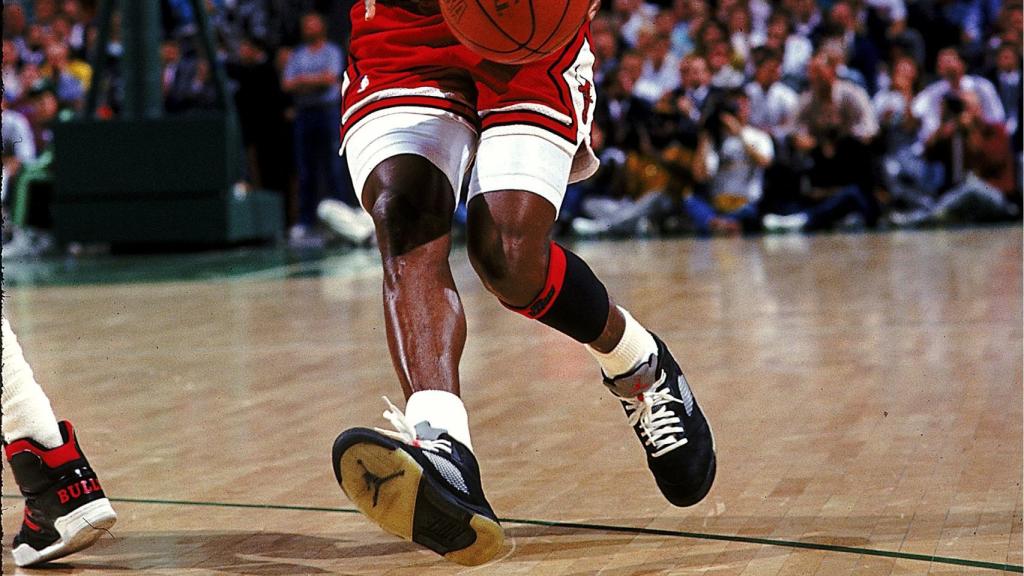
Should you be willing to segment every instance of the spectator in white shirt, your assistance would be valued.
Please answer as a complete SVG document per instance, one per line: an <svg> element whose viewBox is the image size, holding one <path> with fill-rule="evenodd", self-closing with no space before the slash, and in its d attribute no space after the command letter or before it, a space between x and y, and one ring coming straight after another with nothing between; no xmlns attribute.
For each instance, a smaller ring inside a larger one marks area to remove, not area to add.
<svg viewBox="0 0 1024 576"><path fill-rule="evenodd" d="M733 89L742 87L746 76L732 65L733 56L731 45L726 42L720 42L711 46L707 52L707 62L712 76L711 81L713 87L725 89Z"/></svg>
<svg viewBox="0 0 1024 576"><path fill-rule="evenodd" d="M707 197L694 194L685 200L685 206L698 231L702 233L733 234L755 226L759 218L758 203L763 193L765 168L772 162L774 155L772 139L767 133L749 125L751 102L743 91L737 90L719 99L709 110L698 152L708 155L703 164L709 173L702 175L707 182Z"/></svg>
<svg viewBox="0 0 1024 576"><path fill-rule="evenodd" d="M961 94L969 92L977 96L985 122L1002 123L1005 119L1004 109L999 97L991 82L979 76L967 75L965 63L956 48L949 47L938 52L936 70L941 78L923 90L912 102L912 112L921 124L919 139L921 143L926 142L942 122L943 99L950 93Z"/></svg>
<svg viewBox="0 0 1024 576"><path fill-rule="evenodd" d="M765 37L761 40L755 40L753 45L766 47L777 51L782 54L782 77L784 82L795 88L799 88L806 78L807 67L813 54L813 46L808 38L792 33L792 27L788 14L778 11L769 19Z"/></svg>
<svg viewBox="0 0 1024 576"><path fill-rule="evenodd" d="M750 103L750 124L755 127L770 134L777 140L784 140L792 126L799 101L799 96L793 89L780 82L782 61L779 51L762 47L754 50L753 57L755 69L752 81L745 86L745 91Z"/></svg>
<svg viewBox="0 0 1024 576"><path fill-rule="evenodd" d="M658 34L652 39L647 47L641 75L637 81L634 90L635 95L653 103L665 94L674 90L679 87L680 83L679 59L670 51L671 41L669 36Z"/></svg>
<svg viewBox="0 0 1024 576"><path fill-rule="evenodd" d="M644 28L651 25L657 12L657 8L641 0L615 0L613 8L614 17L621 23L620 33L627 46L635 47L639 39L640 31Z"/></svg>
<svg viewBox="0 0 1024 576"><path fill-rule="evenodd" d="M919 74L916 61L907 55L896 59L892 67L890 88L879 91L873 99L873 106L878 117L884 146L882 161L882 176L884 187L896 203L904 207L915 208L922 207L928 203L927 199L936 191L939 183L927 169L927 164L916 148L918 123L910 108L917 88Z"/></svg>
<svg viewBox="0 0 1024 576"><path fill-rule="evenodd" d="M733 54L737 57L737 59L745 64L749 63L752 46L752 28L750 12L746 6L738 5L731 9L726 24L729 34L729 38Z"/></svg>

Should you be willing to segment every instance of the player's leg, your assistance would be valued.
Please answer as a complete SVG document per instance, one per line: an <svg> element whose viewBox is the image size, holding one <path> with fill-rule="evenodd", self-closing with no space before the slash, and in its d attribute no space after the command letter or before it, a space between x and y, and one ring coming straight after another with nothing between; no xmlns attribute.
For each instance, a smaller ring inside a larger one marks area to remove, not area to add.
<svg viewBox="0 0 1024 576"><path fill-rule="evenodd" d="M486 286L507 307L547 325L585 345L601 367L605 384L622 400L630 421L647 450L648 462L663 493L674 505L687 506L698 503L709 491L716 471L712 433L679 367L664 344L610 298L604 285L582 259L566 248L549 240L555 217L554 205L546 198L527 190L482 191L470 199L468 247L472 264ZM506 167L511 150L524 150L523 145L503 146L500 138L488 139L486 133L480 146L477 170L488 170L487 154L500 158Z"/></svg>
<svg viewBox="0 0 1024 576"><path fill-rule="evenodd" d="M456 562L472 565L489 561L503 545L503 532L482 491L479 468L472 451L467 412L459 396L458 366L466 340L466 320L449 265L452 219L460 184L477 137L467 123L433 111L372 115L351 131L346 146L355 185L374 222L384 271L384 313L389 352L407 400L405 415L391 403L386 414L395 432L357 428L342 433L335 442L333 456L335 474L344 491L360 510L387 531L430 548Z"/></svg>
<svg viewBox="0 0 1024 576"><path fill-rule="evenodd" d="M390 353L406 398L424 390L436 390L459 395L458 366L466 338L466 320L450 269L451 227L455 204L455 196L445 176L425 158L413 155L402 155L386 159L374 169L364 187L363 200L374 221L384 272L384 301L386 330Z"/></svg>
<svg viewBox="0 0 1024 576"><path fill-rule="evenodd" d="M606 386L621 399L629 418L647 453L649 465L664 495L675 505L686 506L700 502L710 489L716 466L711 431L678 365L664 344L610 298L604 285L581 258L551 240L551 231L568 182L593 173L588 135L592 103L592 59L585 33L555 58L519 70L503 93L491 92L481 85L482 132L470 186L468 247L472 264L485 285L505 306L549 326L585 345L600 365ZM538 105L538 86L550 81L552 69L562 71L545 105ZM515 101L517 90L525 94L520 102Z"/></svg>
<svg viewBox="0 0 1024 576"><path fill-rule="evenodd" d="M69 422L57 422L47 397L37 382L5 315L2 319L2 410L3 414L2 427L6 456L21 493L26 498L23 525L13 541L12 554L17 565L24 566L41 563L65 556L93 544L116 520L116 515L107 500L96 476L81 450L74 430Z"/></svg>

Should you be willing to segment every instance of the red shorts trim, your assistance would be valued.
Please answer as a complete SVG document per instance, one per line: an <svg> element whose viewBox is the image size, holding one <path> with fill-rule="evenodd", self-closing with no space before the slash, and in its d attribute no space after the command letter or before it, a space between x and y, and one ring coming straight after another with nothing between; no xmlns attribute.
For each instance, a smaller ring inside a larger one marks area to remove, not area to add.
<svg viewBox="0 0 1024 576"><path fill-rule="evenodd" d="M441 97L423 96L397 96L386 98L369 103L359 108L341 127L341 137L344 142L346 132L372 113L390 108L411 106L437 109L455 114L462 118L475 128L479 130L480 123L475 111L469 106L463 103Z"/></svg>
<svg viewBox="0 0 1024 576"><path fill-rule="evenodd" d="M573 124L567 125L539 112L534 112L526 110L516 110L512 111L500 111L487 114L481 121L482 130L504 126L525 125L542 129L549 132L573 145L577 144L578 129L574 118Z"/></svg>

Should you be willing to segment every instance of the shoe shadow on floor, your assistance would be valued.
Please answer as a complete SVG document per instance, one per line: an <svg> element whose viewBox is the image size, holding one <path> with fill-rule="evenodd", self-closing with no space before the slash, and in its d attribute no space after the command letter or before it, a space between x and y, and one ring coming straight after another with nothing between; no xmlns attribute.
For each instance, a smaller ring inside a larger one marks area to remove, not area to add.
<svg viewBox="0 0 1024 576"><path fill-rule="evenodd" d="M448 563L419 546L403 541L361 542L354 539L276 532L163 532L123 533L101 539L95 546L77 555L43 566L48 574L115 574L142 573L173 574L193 571L204 574L271 576L291 576L329 574L367 575L384 573L391 569L415 569L418 565L425 571L443 567ZM563 527L507 526L505 550L497 557L502 561L532 564L549 560L599 562L620 558L627 548L640 554L673 545L686 546L686 540L672 537L624 534ZM652 553L648 563L631 562L623 574L662 568L679 567L679 554L663 557ZM703 565L707 562L722 562L721 553L686 555L684 565Z"/></svg>
<svg viewBox="0 0 1024 576"><path fill-rule="evenodd" d="M324 574L347 574L346 567L354 574L369 574L357 568L374 564L372 560L414 553L423 550L419 546L399 540L385 542L363 543L350 539L276 532L164 532L122 533L103 538L91 548L61 561L44 565L47 574L110 574L148 572L170 574L192 570L202 573L265 576L290 576ZM428 563L435 559L425 553L421 561Z"/></svg>

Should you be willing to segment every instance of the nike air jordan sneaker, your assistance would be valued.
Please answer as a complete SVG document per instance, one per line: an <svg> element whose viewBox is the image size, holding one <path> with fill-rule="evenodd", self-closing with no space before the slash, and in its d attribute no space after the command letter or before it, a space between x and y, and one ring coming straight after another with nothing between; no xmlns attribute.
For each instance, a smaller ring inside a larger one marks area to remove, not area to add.
<svg viewBox="0 0 1024 576"><path fill-rule="evenodd" d="M645 449L648 465L660 490L672 504L682 507L695 505L707 495L713 483L716 472L716 457L712 432L679 366L664 343L653 333L659 351L629 373L612 378L604 377L604 384L618 397L637 436Z"/></svg>
<svg viewBox="0 0 1024 576"><path fill-rule="evenodd" d="M502 549L503 531L482 490L479 467L474 455L468 448L442 430L433 429L425 421L413 427L394 405L389 402L389 409L385 414L398 432L376 429L356 428L345 431L337 437L333 447L333 467L336 478L343 491L362 513L390 533L428 548L454 562L465 565L480 565L490 560Z"/></svg>

